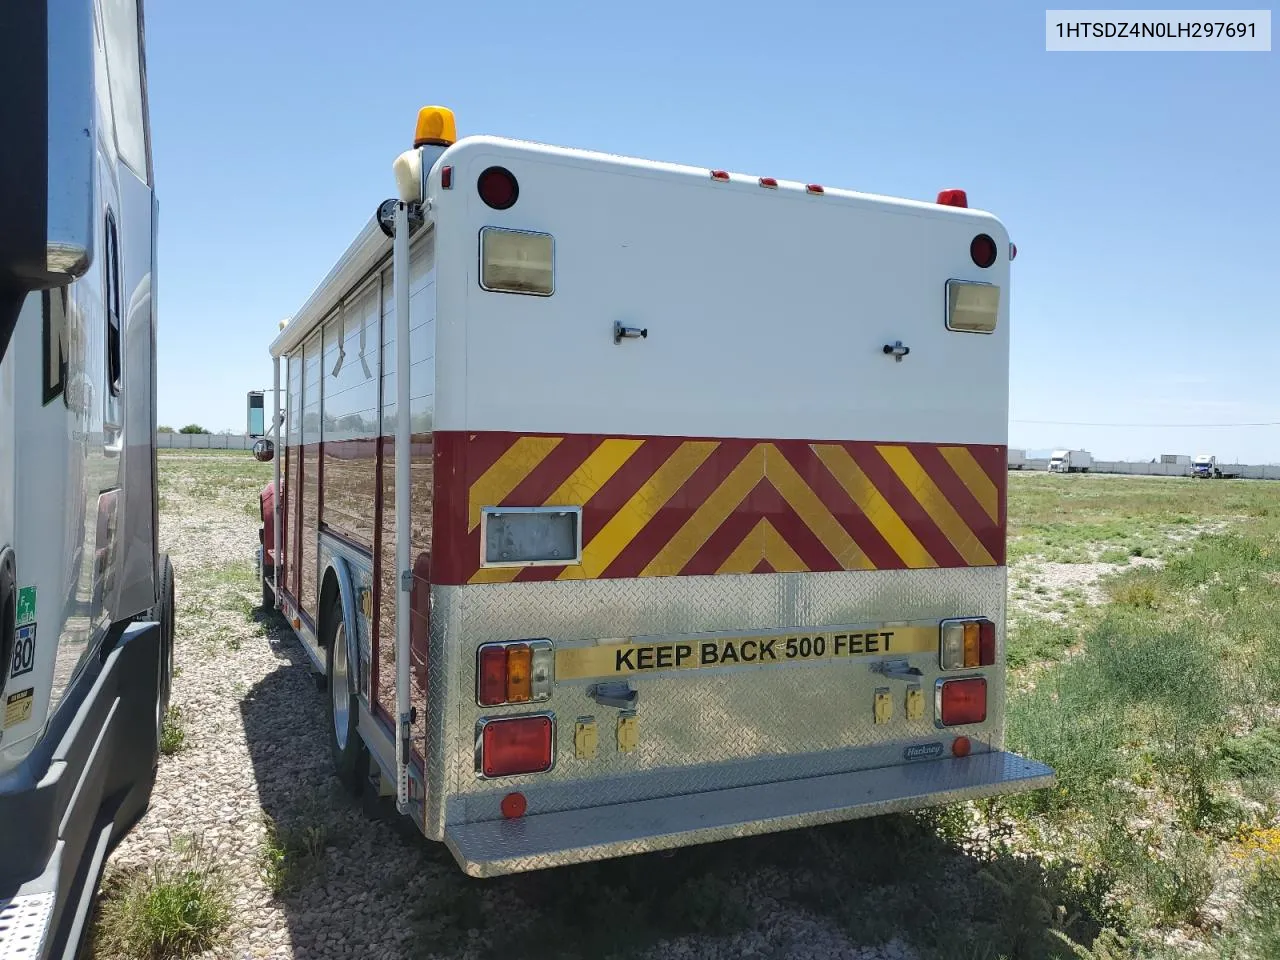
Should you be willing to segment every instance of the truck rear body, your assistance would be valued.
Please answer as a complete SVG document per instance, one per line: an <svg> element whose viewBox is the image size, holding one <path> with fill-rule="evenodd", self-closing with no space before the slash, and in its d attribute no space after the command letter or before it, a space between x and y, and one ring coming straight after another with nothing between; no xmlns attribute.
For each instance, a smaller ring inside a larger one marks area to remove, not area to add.
<svg viewBox="0 0 1280 960"><path fill-rule="evenodd" d="M415 239L410 280L415 817L428 836L446 841L467 871L484 875L636 852L1044 785L1051 771L1003 752L1009 238L996 218L974 211L489 138L469 138L447 149L430 170L428 220ZM351 302L319 292L302 315L326 324L310 358L297 317L272 348L289 359L283 605L307 638L308 598L323 594L325 551L366 555L372 614L362 624L362 695L388 732L366 738L384 770L393 717L394 562L389 457L395 399L386 245L365 244L371 264ZM339 341L381 344L381 371L334 392L358 403L326 400ZM485 203L478 185L497 167L514 177L516 202L502 210ZM995 329L968 329L963 284L982 285ZM313 448L300 412L312 404L306 380L325 397ZM551 248L550 284L535 291L520 279ZM978 266L987 243L999 252L991 266Z"/></svg>

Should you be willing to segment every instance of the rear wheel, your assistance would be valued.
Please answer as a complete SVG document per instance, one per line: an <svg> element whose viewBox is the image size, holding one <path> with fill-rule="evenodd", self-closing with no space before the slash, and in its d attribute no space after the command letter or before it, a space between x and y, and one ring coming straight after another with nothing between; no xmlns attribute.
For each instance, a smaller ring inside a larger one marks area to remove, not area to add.
<svg viewBox="0 0 1280 960"><path fill-rule="evenodd" d="M368 755L357 730L359 715L359 700L353 689L352 671L348 656L346 630L339 599L336 594L329 603L323 622L323 641L326 652L326 678L328 690L329 741L335 772L345 789L355 795L361 790L367 771Z"/></svg>

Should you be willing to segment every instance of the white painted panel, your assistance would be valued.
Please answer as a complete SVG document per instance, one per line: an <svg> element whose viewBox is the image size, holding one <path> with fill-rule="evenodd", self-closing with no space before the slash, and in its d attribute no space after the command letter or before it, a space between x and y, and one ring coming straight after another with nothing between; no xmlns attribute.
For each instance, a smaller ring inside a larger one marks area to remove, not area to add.
<svg viewBox="0 0 1280 960"><path fill-rule="evenodd" d="M1004 252L1009 241L1001 223L986 214L828 190L824 196L808 196L800 185L764 190L752 178L719 184L703 171L483 139L463 142L448 152L457 189L432 191L437 227L437 429L454 429L1005 443L1007 433L1009 296L1007 258L982 271L970 261L970 240L988 232ZM479 230L487 225L548 232L555 237L555 294L546 298L484 292L477 284ZM1002 286L998 330L990 335L949 332L945 327L945 283L950 278L991 281ZM471 187L482 168L499 163L514 171L520 182L519 201L508 212L490 210ZM648 339L613 344L613 323L648 329ZM900 339L911 351L900 363L883 353L883 346Z"/></svg>

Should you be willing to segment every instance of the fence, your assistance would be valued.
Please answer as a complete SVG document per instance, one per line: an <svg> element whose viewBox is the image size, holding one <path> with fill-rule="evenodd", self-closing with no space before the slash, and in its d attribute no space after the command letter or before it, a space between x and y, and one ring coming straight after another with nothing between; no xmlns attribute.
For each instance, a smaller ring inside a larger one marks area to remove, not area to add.
<svg viewBox="0 0 1280 960"><path fill-rule="evenodd" d="M1174 464L1143 462L1094 460L1090 468L1090 473L1155 476L1188 477L1192 476L1192 467L1188 464ZM1248 479L1280 480L1280 465L1259 465L1218 463L1218 470L1223 474ZM1042 458L1023 460L1021 470L1048 471L1048 460Z"/></svg>
<svg viewBox="0 0 1280 960"><path fill-rule="evenodd" d="M215 434L156 433L156 446L161 449L208 449L251 450L255 441L251 438L243 436Z"/></svg>

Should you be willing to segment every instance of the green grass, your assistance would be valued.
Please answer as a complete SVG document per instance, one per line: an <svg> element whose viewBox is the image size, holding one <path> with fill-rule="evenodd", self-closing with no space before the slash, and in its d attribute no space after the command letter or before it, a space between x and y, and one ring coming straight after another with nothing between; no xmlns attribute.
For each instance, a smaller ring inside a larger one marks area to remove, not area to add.
<svg viewBox="0 0 1280 960"><path fill-rule="evenodd" d="M167 756L171 756L181 751L185 745L185 733L183 725L183 717L181 709L175 705L171 705L167 710L162 720L160 740L160 751Z"/></svg>
<svg viewBox="0 0 1280 960"><path fill-rule="evenodd" d="M176 844L174 860L151 869L114 872L103 883L91 953L94 960L183 960L214 947L222 938L231 921L231 899L219 869L208 861L197 843Z"/></svg>
<svg viewBox="0 0 1280 960"><path fill-rule="evenodd" d="M348 832L339 814L347 808L347 798L335 792L328 796L313 796L297 804L275 820L264 814L266 837L259 859L260 872L269 889L277 896L287 896L297 893L327 874L329 848L346 843Z"/></svg>

